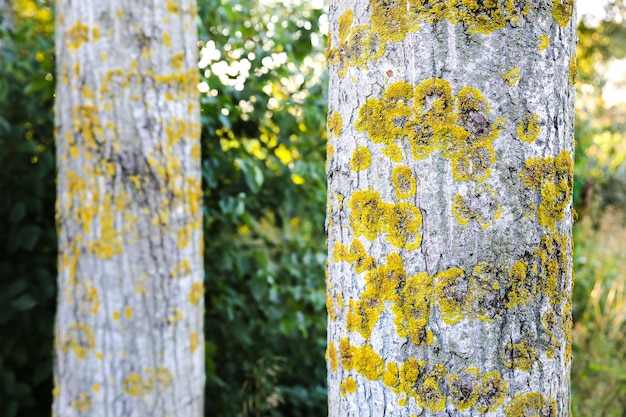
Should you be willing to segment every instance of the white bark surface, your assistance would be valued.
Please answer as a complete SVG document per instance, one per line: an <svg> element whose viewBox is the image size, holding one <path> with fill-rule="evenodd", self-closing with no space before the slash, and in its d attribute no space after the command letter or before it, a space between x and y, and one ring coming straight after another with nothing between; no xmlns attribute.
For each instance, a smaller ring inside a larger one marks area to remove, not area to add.
<svg viewBox="0 0 626 417"><path fill-rule="evenodd" d="M576 28L573 4L550 0L475 2L471 1L425 2L414 0L344 0L330 3L328 193L328 371L330 416L530 416L561 417L570 416L569 369L571 358L571 336L573 121Z"/></svg>
<svg viewBox="0 0 626 417"><path fill-rule="evenodd" d="M125 1L59 0L56 4L57 93L55 110L58 170L59 293L56 326L53 415L60 417L79 416L186 417L203 415L204 379L203 319L203 273L202 250L199 101L197 87L197 45L195 0L177 0L157 2L142 0Z"/></svg>

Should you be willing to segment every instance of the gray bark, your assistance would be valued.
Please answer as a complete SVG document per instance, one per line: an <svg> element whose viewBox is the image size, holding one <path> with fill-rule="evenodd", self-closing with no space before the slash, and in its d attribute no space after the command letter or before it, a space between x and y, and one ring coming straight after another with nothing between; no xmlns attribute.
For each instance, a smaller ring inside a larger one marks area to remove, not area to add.
<svg viewBox="0 0 626 417"><path fill-rule="evenodd" d="M328 350L329 416L540 416L563 417L570 415L569 373L571 352L573 117L576 29L573 4L547 0L491 3L352 0L330 2L328 192Z"/></svg>
<svg viewBox="0 0 626 417"><path fill-rule="evenodd" d="M59 296L56 323L56 353L53 415L61 417L76 416L201 416L203 412L204 383L203 296L199 100L197 88L197 41L194 0L183 0L156 2L141 0L128 1L60 0L56 6L57 91L55 112L58 168Z"/></svg>

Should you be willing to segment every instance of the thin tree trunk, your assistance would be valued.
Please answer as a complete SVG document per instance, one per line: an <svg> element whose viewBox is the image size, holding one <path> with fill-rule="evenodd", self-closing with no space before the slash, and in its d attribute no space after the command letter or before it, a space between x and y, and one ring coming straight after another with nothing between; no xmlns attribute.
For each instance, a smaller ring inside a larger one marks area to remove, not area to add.
<svg viewBox="0 0 626 417"><path fill-rule="evenodd" d="M204 392L203 299L199 100L197 88L197 45L195 0L134 1L58 0L56 5L57 19L56 26L57 86L55 111L58 167L59 296L56 323L56 353L53 416L202 416Z"/></svg>
<svg viewBox="0 0 626 417"><path fill-rule="evenodd" d="M576 27L572 4L546 0L512 2L347 0L330 2L328 192L328 372L330 417L369 416L529 416L564 417L570 415L569 372L571 357L573 126Z"/></svg>

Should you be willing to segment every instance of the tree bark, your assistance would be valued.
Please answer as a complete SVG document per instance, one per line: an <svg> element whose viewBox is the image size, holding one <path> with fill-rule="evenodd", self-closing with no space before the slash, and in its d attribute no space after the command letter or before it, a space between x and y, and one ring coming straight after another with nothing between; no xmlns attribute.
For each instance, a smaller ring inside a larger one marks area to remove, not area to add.
<svg viewBox="0 0 626 417"><path fill-rule="evenodd" d="M329 319L327 357L330 416L528 416L564 417L570 415L569 373L571 353L573 131L576 25L573 3L543 0L519 2L336 0L330 3L328 189L328 305Z"/></svg>
<svg viewBox="0 0 626 417"><path fill-rule="evenodd" d="M202 221L201 201L199 100L197 88L197 44L195 0L178 0L158 2L142 0L125 1L59 0L56 4L57 93L55 110L58 171L57 221L59 237L58 310L56 320L56 350L53 416L201 416L203 412L204 382Z"/></svg>

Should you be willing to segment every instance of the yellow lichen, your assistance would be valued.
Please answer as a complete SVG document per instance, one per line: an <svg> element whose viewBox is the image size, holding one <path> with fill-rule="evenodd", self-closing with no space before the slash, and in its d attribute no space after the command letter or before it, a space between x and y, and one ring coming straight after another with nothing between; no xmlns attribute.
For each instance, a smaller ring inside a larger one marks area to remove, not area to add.
<svg viewBox="0 0 626 417"><path fill-rule="evenodd" d="M574 53L570 59L569 66L569 76L571 86L576 84L577 73L576 56Z"/></svg>
<svg viewBox="0 0 626 417"><path fill-rule="evenodd" d="M350 8L345 11L339 16L338 21L338 34L339 40L345 42L348 40L348 36L350 32L350 28L353 22L353 12Z"/></svg>
<svg viewBox="0 0 626 417"><path fill-rule="evenodd" d="M522 182L526 188L533 190L538 190L541 192L542 200L538 208L537 219L542 226L554 229L557 221L563 221L565 209L569 205L571 197L573 184L573 163L569 152L563 151L555 158L551 157L541 158L529 158L526 162L526 166L520 175Z"/></svg>
<svg viewBox="0 0 626 417"><path fill-rule="evenodd" d="M189 302L194 305L198 305L199 301L200 301L204 294L204 286L202 282L194 282L188 296Z"/></svg>
<svg viewBox="0 0 626 417"><path fill-rule="evenodd" d="M353 367L358 373L364 376L369 380L372 381L381 379L384 373L385 368L383 359L377 354L369 344L367 344L360 347L356 347L353 358Z"/></svg>
<svg viewBox="0 0 626 417"><path fill-rule="evenodd" d="M540 51L547 49L550 43L548 36L544 35L540 35L538 39L538 46Z"/></svg>
<svg viewBox="0 0 626 417"><path fill-rule="evenodd" d="M387 205L383 202L379 194L375 191L364 190L360 190L353 193L349 203L351 211L350 216L350 225L353 231L354 235L358 237L362 235L369 240L374 240L379 232L385 228L384 220Z"/></svg>
<svg viewBox="0 0 626 417"><path fill-rule="evenodd" d="M540 131L539 122L539 118L537 114L534 114L525 116L518 124L516 131L521 140L524 142L530 143L535 141L539 135Z"/></svg>
<svg viewBox="0 0 626 417"><path fill-rule="evenodd" d="M72 409L76 410L82 413L86 412L90 409L92 404L92 400L91 396L87 393L83 392L75 399L77 400L72 401L70 405Z"/></svg>
<svg viewBox="0 0 626 417"><path fill-rule="evenodd" d="M353 365L353 357L355 353L355 348L350 344L349 339L345 338L340 338L340 348L339 353L342 365L344 369L348 370L352 369Z"/></svg>
<svg viewBox="0 0 626 417"><path fill-rule="evenodd" d="M531 415L535 416L556 417L557 413L557 406L555 400L538 392L531 392L524 394L518 394L513 397L505 409L506 417L523 417Z"/></svg>
<svg viewBox="0 0 626 417"><path fill-rule="evenodd" d="M348 376L345 381L340 384L340 391L341 395L345 397L347 393L352 393L356 392L357 387L356 382L352 377Z"/></svg>
<svg viewBox="0 0 626 417"><path fill-rule="evenodd" d="M394 362L387 362L386 367L383 377L383 381L386 386L390 387L393 391L397 393L399 388L400 381L399 376L399 371L398 364Z"/></svg>
<svg viewBox="0 0 626 417"><path fill-rule="evenodd" d="M401 202L396 204L388 205L386 211L385 216L386 224L388 228L388 232L387 241L397 248L404 248L408 250L413 250L419 248L421 244L422 237L419 231L422 226L422 216L418 208L414 205L405 202Z"/></svg>
<svg viewBox="0 0 626 417"><path fill-rule="evenodd" d="M94 348L95 340L93 330L87 325L83 323L73 323L68 329L65 335L62 349L64 353L71 349L78 360L84 360L87 356Z"/></svg>
<svg viewBox="0 0 626 417"><path fill-rule="evenodd" d="M552 0L552 15L553 19L557 22L559 26L564 27L568 25L570 21L573 12L574 6L574 0Z"/></svg>
<svg viewBox="0 0 626 417"><path fill-rule="evenodd" d="M399 146L396 145L396 144L392 144L382 149L383 154L385 155L392 160L392 161L397 163L401 161L403 156L402 151Z"/></svg>
<svg viewBox="0 0 626 417"><path fill-rule="evenodd" d="M353 171L358 172L366 169L370 166L372 162L370 150L364 146L358 146L354 151L351 158L350 163L350 167Z"/></svg>
<svg viewBox="0 0 626 417"><path fill-rule="evenodd" d="M424 272L406 279L405 286L401 291L397 300L392 307L392 311L395 315L395 322L398 336L403 337L410 337L415 345L420 345L426 341L426 327L430 318L430 312L433 294L432 278L428 274Z"/></svg>
<svg viewBox="0 0 626 417"><path fill-rule="evenodd" d="M529 343L527 339L525 339L520 343L509 343L506 345L502 355L502 360L507 368L524 370L525 371L529 371L537 359L535 348Z"/></svg>
<svg viewBox="0 0 626 417"><path fill-rule="evenodd" d="M122 389L124 393L128 394L135 399L138 395L143 395L142 386L142 380L141 376L137 373L131 373L122 381Z"/></svg>
<svg viewBox="0 0 626 417"><path fill-rule="evenodd" d="M469 225L472 220L476 221L483 229L491 226L492 222L500 217L502 205L497 202L497 191L488 185L480 184L473 190L469 190L465 196L458 194L454 197L452 204L452 211L457 221L464 226Z"/></svg>
<svg viewBox="0 0 626 417"><path fill-rule="evenodd" d="M199 337L197 332L192 332L190 335L190 351L193 353L199 346L200 342Z"/></svg>
<svg viewBox="0 0 626 417"><path fill-rule="evenodd" d="M454 373L449 375L447 379L448 385L448 391L450 400L455 407L460 410L466 410L473 406L478 398L478 391L480 384L478 368L470 368L459 374Z"/></svg>
<svg viewBox="0 0 626 417"><path fill-rule="evenodd" d="M89 28L83 24L79 22L67 30L65 36L67 46L72 49L78 49L81 45L89 40Z"/></svg>
<svg viewBox="0 0 626 417"><path fill-rule="evenodd" d="M342 129L342 118L340 113L335 109L328 118L327 128L332 135L336 137L341 133Z"/></svg>
<svg viewBox="0 0 626 417"><path fill-rule="evenodd" d="M332 371L337 371L338 367L338 363L337 352L334 343L331 341L327 344L326 359L329 363Z"/></svg>
<svg viewBox="0 0 626 417"><path fill-rule="evenodd" d="M397 253L393 252L387 255L386 264L379 266L369 271L365 276L366 288L361 295L361 299L354 304L354 315L352 319L348 316L350 326L361 334L366 339L370 337L372 330L378 319L380 314L384 308L384 302L395 300L395 291L401 281L404 281L406 275L402 261L400 257Z"/></svg>
<svg viewBox="0 0 626 417"><path fill-rule="evenodd" d="M506 397L508 392L508 385L502 378L498 372L491 372L486 374L482 378L482 383L478 390L478 396L474 406L480 413L485 413L493 411L501 405Z"/></svg>
<svg viewBox="0 0 626 417"><path fill-rule="evenodd" d="M349 260L354 266L355 272L360 273L364 272L371 269L374 265L375 262L373 258L367 254L363 245L358 239L355 239L351 245L349 255Z"/></svg>
<svg viewBox="0 0 626 417"><path fill-rule="evenodd" d="M472 293L470 280L461 268L451 268L437 274L437 282L435 287L435 291L442 316L443 321L448 324L454 324L466 317L471 307Z"/></svg>
<svg viewBox="0 0 626 417"><path fill-rule="evenodd" d="M521 73L519 68L512 68L512 69L503 75L502 78L509 86L513 86L514 85L518 82L521 77Z"/></svg>

